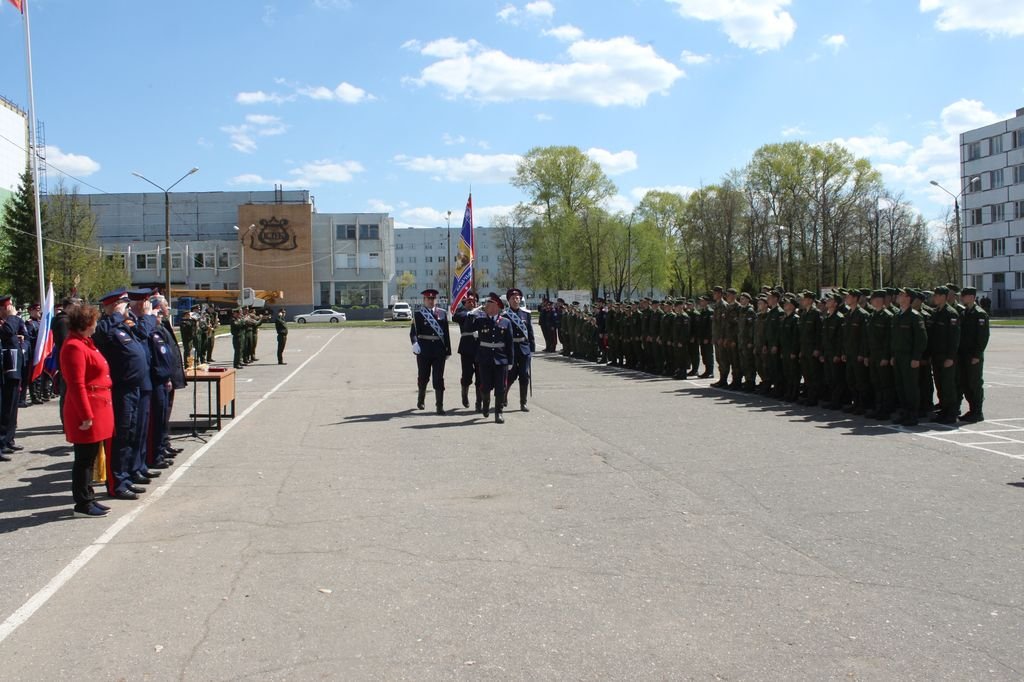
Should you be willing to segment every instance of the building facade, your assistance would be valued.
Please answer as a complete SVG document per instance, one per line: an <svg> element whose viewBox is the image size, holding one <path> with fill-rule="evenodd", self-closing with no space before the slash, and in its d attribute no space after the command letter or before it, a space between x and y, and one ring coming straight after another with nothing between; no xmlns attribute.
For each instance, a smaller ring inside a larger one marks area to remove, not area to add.
<svg viewBox="0 0 1024 682"><path fill-rule="evenodd" d="M292 312L304 312L320 306L387 306L394 282L393 219L386 214L317 214L307 190L255 192L176 192L170 193L171 287L186 289L238 289L244 287L285 292L282 303ZM107 255L124 260L134 286L164 286L165 275L165 198L163 193L79 194L96 216L99 241Z"/></svg>
<svg viewBox="0 0 1024 682"><path fill-rule="evenodd" d="M9 197L18 191L22 174L26 170L28 162L29 134L27 113L5 98L0 97L0 208L4 205Z"/></svg>
<svg viewBox="0 0 1024 682"><path fill-rule="evenodd" d="M460 228L437 227L433 228L400 228L395 230L395 267L396 277L409 272L414 283L403 292L395 291L395 296L411 303L421 303L419 292L429 287L437 289L446 298L451 289L453 277L449 264L457 250ZM543 291L535 291L526 279L527 260L523 248L522 262L517 264L516 282L512 281L511 268L502 243L501 228L474 227L475 260L474 264L475 288L482 296L491 291L503 294L507 288L514 285L523 291L528 305L533 306L538 302Z"/></svg>
<svg viewBox="0 0 1024 682"><path fill-rule="evenodd" d="M991 297L993 310L1001 312L1024 312L1024 108L1016 110L1016 117L963 133L961 137L961 168L963 249L964 285L976 287L980 295Z"/></svg>

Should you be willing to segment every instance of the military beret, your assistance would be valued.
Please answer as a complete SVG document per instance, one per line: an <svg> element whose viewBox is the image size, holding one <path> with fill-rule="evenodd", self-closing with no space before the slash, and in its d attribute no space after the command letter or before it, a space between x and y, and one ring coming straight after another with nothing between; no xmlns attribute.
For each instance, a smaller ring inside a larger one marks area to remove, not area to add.
<svg viewBox="0 0 1024 682"><path fill-rule="evenodd" d="M945 296L949 294L949 289L946 285L941 285L934 288L934 295L940 295Z"/></svg>
<svg viewBox="0 0 1024 682"><path fill-rule="evenodd" d="M720 293L723 292L723 287L719 285L717 285L713 287L712 291Z"/></svg>
<svg viewBox="0 0 1024 682"><path fill-rule="evenodd" d="M143 301L153 294L153 288L144 288L128 291L127 295L130 301Z"/></svg>
<svg viewBox="0 0 1024 682"><path fill-rule="evenodd" d="M870 299L880 298L884 298L888 295L887 290L883 289L878 289L871 292Z"/></svg>
<svg viewBox="0 0 1024 682"><path fill-rule="evenodd" d="M110 292L100 297L99 302L104 305L110 305L122 300L127 300L126 290L122 288Z"/></svg>
<svg viewBox="0 0 1024 682"><path fill-rule="evenodd" d="M976 296L977 292L975 287L964 287L960 292L961 296Z"/></svg>

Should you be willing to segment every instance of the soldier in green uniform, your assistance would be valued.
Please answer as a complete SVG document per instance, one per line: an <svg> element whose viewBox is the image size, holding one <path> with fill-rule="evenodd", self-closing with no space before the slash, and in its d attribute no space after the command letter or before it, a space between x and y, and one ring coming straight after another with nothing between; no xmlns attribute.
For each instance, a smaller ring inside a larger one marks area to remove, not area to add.
<svg viewBox="0 0 1024 682"><path fill-rule="evenodd" d="M932 315L931 333L928 339L928 349L931 357L933 374L940 406L934 418L937 423L948 424L956 424L959 416L959 398L956 380L960 338L960 317L954 307L948 303L949 289L945 286L940 286L935 289L933 297L935 309Z"/></svg>
<svg viewBox="0 0 1024 682"><path fill-rule="evenodd" d="M867 413L867 417L886 420L890 418L894 400L894 379L891 364L891 337L893 313L886 304L886 290L875 290L871 295L871 306L873 311L870 316L864 337L864 361L869 370L869 376L875 402L875 409Z"/></svg>
<svg viewBox="0 0 1024 682"><path fill-rule="evenodd" d="M688 376L690 363L689 342L691 335L689 314L685 311L685 300L676 298L674 305L674 313L672 335L673 372L672 376L676 379L684 379Z"/></svg>
<svg viewBox="0 0 1024 682"><path fill-rule="evenodd" d="M961 335L958 351L958 364L960 372L959 384L968 403L968 412L960 416L960 420L967 422L979 422L984 420L983 409L984 396L983 381L984 353L989 340L989 314L976 303L976 290L971 287L966 287L960 292L961 300L965 308L963 316Z"/></svg>
<svg viewBox="0 0 1024 682"><path fill-rule="evenodd" d="M199 306L193 306L191 310L183 314L178 325L183 346L183 354L186 368L191 367L194 361L192 352L195 340L195 333L197 320L195 314L198 310Z"/></svg>
<svg viewBox="0 0 1024 682"><path fill-rule="evenodd" d="M921 357L921 365L918 370L919 396L918 417L927 417L934 406L933 398L934 392L934 385L931 367L931 358L927 346ZM913 298L911 305L922 317L927 334L931 334L931 318L932 310L930 306L924 304L926 300L930 302L933 292L916 290L912 290Z"/></svg>
<svg viewBox="0 0 1024 682"><path fill-rule="evenodd" d="M207 339L205 349L205 363L213 363L213 353L215 344L216 332L219 322L219 316L214 305L210 304L205 311L208 327Z"/></svg>
<svg viewBox="0 0 1024 682"><path fill-rule="evenodd" d="M845 383L853 402L843 410L858 415L864 414L870 401L869 369L865 364L864 350L866 329L870 316L862 304L863 290L851 289L846 296L847 313L844 318L842 329L843 360L845 364Z"/></svg>
<svg viewBox="0 0 1024 682"><path fill-rule="evenodd" d="M754 330L758 314L751 304L752 297L748 292L742 292L739 296L736 312L737 336L736 354L738 358L738 368L737 381L734 382L740 390L747 392L753 392L756 384L755 347L755 335Z"/></svg>
<svg viewBox="0 0 1024 682"><path fill-rule="evenodd" d="M788 295L783 298L783 316L780 321L779 338L779 350L782 371L781 398L789 402L796 402L799 398L800 374L800 316L796 313L797 303L795 296Z"/></svg>
<svg viewBox="0 0 1024 682"><path fill-rule="evenodd" d="M727 361L722 345L725 322L725 312L726 304L723 298L723 287L715 286L712 291L711 302L708 307L711 314L711 342L713 346L714 358L718 367L719 381L711 385L722 387L727 386L728 371L725 365Z"/></svg>
<svg viewBox="0 0 1024 682"><path fill-rule="evenodd" d="M756 307L756 315L753 328L753 346L755 365L755 373L760 382L755 387L755 392L762 392L767 383L767 357L765 349L765 332L767 316L767 297L764 293L758 296Z"/></svg>
<svg viewBox="0 0 1024 682"><path fill-rule="evenodd" d="M230 327L230 331L232 339L233 355L233 367L240 370L244 367L243 362L245 325L240 307L232 310L232 318Z"/></svg>
<svg viewBox="0 0 1024 682"><path fill-rule="evenodd" d="M720 373L719 381L711 385L726 388L737 389L742 383L739 370L738 353L738 315L739 305L736 300L737 294L735 288L729 288L725 293L725 303L720 307L719 336L719 344L717 349L720 359L719 363Z"/></svg>
<svg viewBox="0 0 1024 682"><path fill-rule="evenodd" d="M909 289L903 289L897 298L901 313L892 318L891 342L892 354L891 361L894 374L899 410L899 414L893 421L905 426L914 426L918 424L917 415L919 403L919 387L917 374L921 363L921 357L928 344L924 321L920 314L911 305L913 294Z"/></svg>
<svg viewBox="0 0 1024 682"><path fill-rule="evenodd" d="M765 359L765 381L763 385L762 395L772 395L780 400L783 396L783 380L782 359L780 351L780 340L782 320L785 315L780 303L781 293L776 290L770 290L767 295L767 308L765 318L765 342L763 351Z"/></svg>
<svg viewBox="0 0 1024 682"><path fill-rule="evenodd" d="M692 299L686 299L686 313L689 319L689 337L687 345L688 359L688 363L687 376L696 376L700 374L700 340L698 336L699 316L696 305L696 302Z"/></svg>
<svg viewBox="0 0 1024 682"><path fill-rule="evenodd" d="M715 359L714 354L715 350L713 336L713 312L710 306L711 297L703 294L698 300L698 324L696 330L698 338L701 361L704 369L698 378L712 378Z"/></svg>
<svg viewBox="0 0 1024 682"><path fill-rule="evenodd" d="M821 362L824 372L825 400L822 406L828 409L839 409L845 404L846 388L846 370L844 358L843 331L845 316L840 310L841 294L837 292L826 296L826 313L821 323L822 336L821 345L822 351Z"/></svg>
<svg viewBox="0 0 1024 682"><path fill-rule="evenodd" d="M801 403L808 406L816 406L820 398L822 381L821 352L821 315L816 305L814 294L809 291L804 291L801 298L800 327L800 364L804 382L805 396Z"/></svg>
<svg viewBox="0 0 1024 682"><path fill-rule="evenodd" d="M194 312L196 322L195 327L193 350L196 364L200 364L205 361L208 338L210 334L210 330L208 318L200 309Z"/></svg>

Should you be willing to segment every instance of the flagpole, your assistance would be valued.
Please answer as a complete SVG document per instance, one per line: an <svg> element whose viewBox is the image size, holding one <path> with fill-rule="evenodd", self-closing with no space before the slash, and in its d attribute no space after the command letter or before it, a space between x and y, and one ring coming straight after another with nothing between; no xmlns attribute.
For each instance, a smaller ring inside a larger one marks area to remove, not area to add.
<svg viewBox="0 0 1024 682"><path fill-rule="evenodd" d="M33 180L37 250L39 286L39 300L41 304L45 300L46 294L44 268L39 173L38 168L38 159L36 122L32 62L29 11L29 0L22 0L22 6L25 35L29 108L29 148Z"/></svg>

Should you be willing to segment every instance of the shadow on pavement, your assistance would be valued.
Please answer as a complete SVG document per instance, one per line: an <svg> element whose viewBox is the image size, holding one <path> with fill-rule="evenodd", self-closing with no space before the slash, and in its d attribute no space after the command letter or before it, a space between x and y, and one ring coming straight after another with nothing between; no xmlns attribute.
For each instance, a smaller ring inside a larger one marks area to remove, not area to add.
<svg viewBox="0 0 1024 682"><path fill-rule="evenodd" d="M0 533L9 533L25 528L72 518L72 499L70 489L70 472L72 463L71 460L31 469L26 472L45 471L49 473L31 477L24 477L17 480L29 485L0 489ZM28 510L44 510L25 516L11 516Z"/></svg>
<svg viewBox="0 0 1024 682"><path fill-rule="evenodd" d="M404 429L425 430L443 428L460 427L475 424L485 420L481 417L455 422L451 421L439 422L435 423L410 425L402 427Z"/></svg>
<svg viewBox="0 0 1024 682"><path fill-rule="evenodd" d="M339 425L347 423L365 423L386 422L392 419L413 416L417 416L418 413L427 414L429 410L418 410L410 408L399 412L387 413L382 413L359 415L355 415L344 417L343 421L332 423L327 426Z"/></svg>
<svg viewBox="0 0 1024 682"><path fill-rule="evenodd" d="M1016 487L1024 489L1024 481L1014 481L1012 482L1008 482L1007 485L1009 486Z"/></svg>

